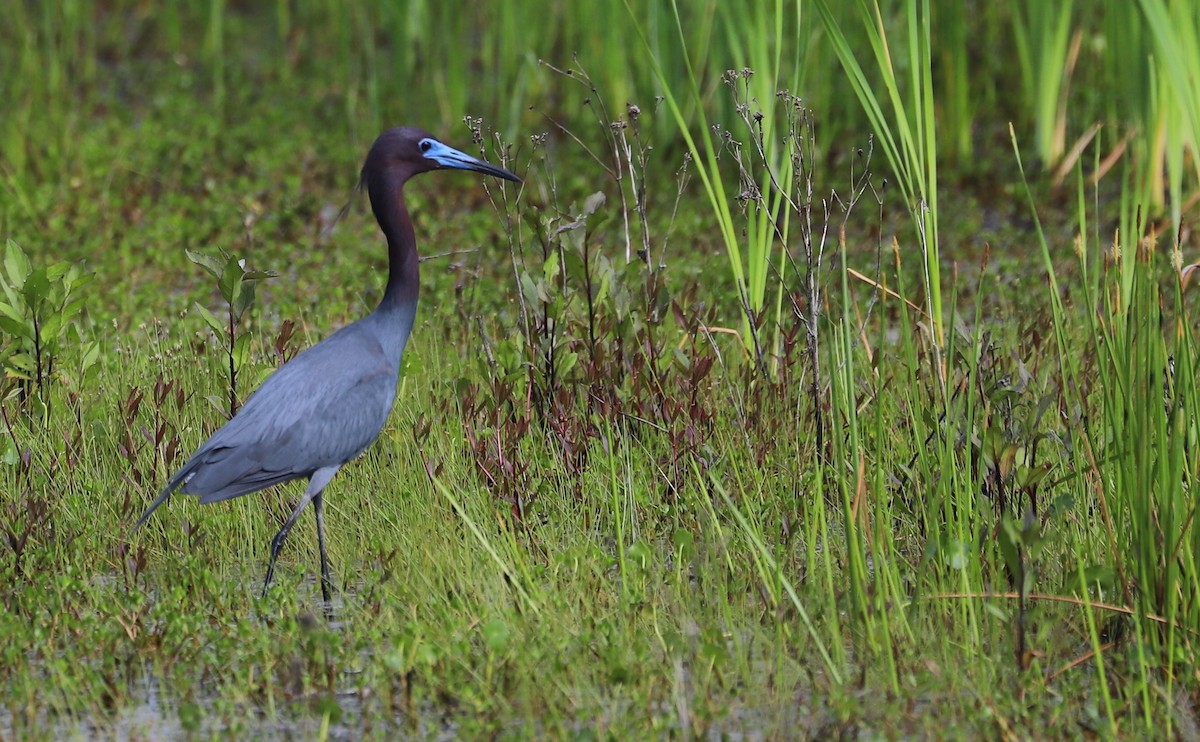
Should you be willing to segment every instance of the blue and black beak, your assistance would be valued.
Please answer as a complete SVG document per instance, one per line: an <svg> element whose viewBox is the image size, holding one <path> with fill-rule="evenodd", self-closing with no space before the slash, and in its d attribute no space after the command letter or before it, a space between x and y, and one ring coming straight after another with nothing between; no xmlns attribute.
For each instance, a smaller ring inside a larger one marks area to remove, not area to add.
<svg viewBox="0 0 1200 742"><path fill-rule="evenodd" d="M423 156L432 161L442 168L466 170L487 174L517 183L522 183L520 178L508 170L474 157L442 143L435 139L427 137L421 140L418 145Z"/></svg>

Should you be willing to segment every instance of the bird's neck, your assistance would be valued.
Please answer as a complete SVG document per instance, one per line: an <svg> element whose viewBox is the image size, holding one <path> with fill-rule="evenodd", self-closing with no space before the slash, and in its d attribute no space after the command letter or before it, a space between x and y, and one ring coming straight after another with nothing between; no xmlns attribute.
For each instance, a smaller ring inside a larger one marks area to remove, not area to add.
<svg viewBox="0 0 1200 742"><path fill-rule="evenodd" d="M398 191L378 216L387 238L389 257L389 276L383 297L377 311L389 313L398 310L408 314L415 314L419 290L419 261L413 224L408 214L402 195Z"/></svg>
<svg viewBox="0 0 1200 742"><path fill-rule="evenodd" d="M389 258L389 276L382 300L374 312L362 321L373 326L373 331L393 367L398 371L403 352L415 321L419 287L419 258L416 248L414 230L398 188L394 197L382 203L372 199L378 221L387 238Z"/></svg>

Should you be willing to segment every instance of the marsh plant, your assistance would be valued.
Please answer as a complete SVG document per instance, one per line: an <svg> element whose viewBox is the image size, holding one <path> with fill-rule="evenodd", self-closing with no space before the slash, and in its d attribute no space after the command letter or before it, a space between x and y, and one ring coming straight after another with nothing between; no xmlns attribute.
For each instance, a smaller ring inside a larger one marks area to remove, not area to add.
<svg viewBox="0 0 1200 742"><path fill-rule="evenodd" d="M1194 270L1196 3L960 3L919 0L477 4L403 2L147 3L12 3L0 33L0 239L4 239L0 449L0 737L681 737L1189 738L1197 726L1200 614L1194 486L1200 471ZM319 616L313 529L296 529L277 590L259 599L261 552L300 494L286 487L210 508L179 497L136 536L128 529L180 458L234 413L244 393L318 335L352 321L383 282L376 224L357 201L331 231L369 141L396 122L472 136L481 153L525 177L522 190L475 190L448 178L410 193L423 252L421 304L389 423L328 500L329 558L347 578L329 621ZM287 266L287 287L260 310L267 265Z"/></svg>
<svg viewBox="0 0 1200 742"><path fill-rule="evenodd" d="M3 296L0 300L0 357L5 374L0 386L0 400L34 406L34 416L46 422L50 416L52 395L48 385L57 380L64 383L70 396L77 398L80 386L86 382L100 352L100 342L91 340L86 329L87 286L93 277L83 264L60 261L45 265L35 265L16 242L9 239L6 244L0 282ZM71 354L70 365L64 366L62 357L65 350L82 348L80 355Z"/></svg>
<svg viewBox="0 0 1200 742"><path fill-rule="evenodd" d="M208 272L216 282L218 291L226 304L226 318L219 319L199 302L194 307L221 345L227 358L228 416L232 418L240 406L238 391L238 373L247 365L251 338L251 334L243 328L243 319L255 303L257 282L278 276L274 271L247 270L245 259L222 253L218 259L202 253L187 251L188 259ZM286 346L285 336L290 339L290 328L285 327L276 346L276 355L281 360L287 360L280 345Z"/></svg>

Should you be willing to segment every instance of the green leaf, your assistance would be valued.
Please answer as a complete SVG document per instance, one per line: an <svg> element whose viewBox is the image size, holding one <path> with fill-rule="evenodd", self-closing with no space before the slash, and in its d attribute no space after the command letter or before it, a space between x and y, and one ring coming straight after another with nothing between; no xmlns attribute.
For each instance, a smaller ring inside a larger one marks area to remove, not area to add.
<svg viewBox="0 0 1200 742"><path fill-rule="evenodd" d="M584 200L582 212L582 216L589 216L595 213L599 208L605 204L606 198L604 192L599 191L590 195Z"/></svg>
<svg viewBox="0 0 1200 742"><path fill-rule="evenodd" d="M46 318L40 328L40 334L43 345L49 343L57 339L63 326L63 320L61 316L53 315Z"/></svg>
<svg viewBox="0 0 1200 742"><path fill-rule="evenodd" d="M1051 473L1051 467L1048 463L1034 469L1022 469L1018 478L1017 485L1022 488L1036 486Z"/></svg>
<svg viewBox="0 0 1200 742"><path fill-rule="evenodd" d="M691 554L694 548L694 537L691 531L685 528L677 528L674 533L672 539L673 544L676 550L681 556L685 557Z"/></svg>
<svg viewBox="0 0 1200 742"><path fill-rule="evenodd" d="M561 232L562 240L569 252L581 254L583 252L586 234L586 229L583 224L579 224Z"/></svg>
<svg viewBox="0 0 1200 742"><path fill-rule="evenodd" d="M36 371L36 363L33 357L27 353L15 353L9 357L7 362L11 368L31 374ZM29 376L22 375L18 377L29 380Z"/></svg>
<svg viewBox="0 0 1200 742"><path fill-rule="evenodd" d="M228 399L224 398L219 395L207 395L205 398L216 410L224 416L228 416L228 409L227 407Z"/></svg>
<svg viewBox="0 0 1200 742"><path fill-rule="evenodd" d="M637 566L643 571L648 571L653 562L653 549L644 541L639 539L632 544L627 551L627 557L629 561Z"/></svg>
<svg viewBox="0 0 1200 742"><path fill-rule="evenodd" d="M993 603L987 602L983 606L986 611L994 616L1001 621L1004 622L1011 620L1011 614L1002 607Z"/></svg>
<svg viewBox="0 0 1200 742"><path fill-rule="evenodd" d="M0 314L8 317L16 321L22 322L26 321L25 316L19 312L15 305L3 302L0 302Z"/></svg>
<svg viewBox="0 0 1200 742"><path fill-rule="evenodd" d="M494 652L501 652L508 646L511 634L509 626L504 622L498 619L493 619L483 626L482 631L485 642L490 650Z"/></svg>
<svg viewBox="0 0 1200 742"><path fill-rule="evenodd" d="M24 285L26 277L30 271L30 263L27 256L15 241L8 239L6 246L4 264L10 283L14 286L19 287Z"/></svg>
<svg viewBox="0 0 1200 742"><path fill-rule="evenodd" d="M1002 527L998 534L997 539L1002 556L1010 574L1014 576L1021 575L1023 571L1021 552L1022 544L1022 538L1013 519L1009 515L1004 515Z"/></svg>
<svg viewBox="0 0 1200 742"><path fill-rule="evenodd" d="M1118 586L1118 574L1112 566L1105 564L1087 566L1083 571L1083 579L1089 588L1105 591L1115 591ZM1077 580L1071 576L1070 582L1077 587Z"/></svg>
<svg viewBox="0 0 1200 742"><path fill-rule="evenodd" d="M424 368L421 353L411 349L406 349L403 355L401 362L400 376L403 378L414 374L418 374L422 372Z"/></svg>
<svg viewBox="0 0 1200 742"><path fill-rule="evenodd" d="M34 417L40 419L44 425L48 421L49 413L49 408L42 396L40 394L34 396L29 400L32 411Z"/></svg>
<svg viewBox="0 0 1200 742"><path fill-rule="evenodd" d="M240 369L244 367L249 358L250 333L244 333L237 337L234 343L233 356L235 369Z"/></svg>
<svg viewBox="0 0 1200 742"><path fill-rule="evenodd" d="M711 640L702 641L698 655L708 663L715 665L721 665L728 660L729 655L729 651L723 638L719 636L713 636Z"/></svg>
<svg viewBox="0 0 1200 742"><path fill-rule="evenodd" d="M1004 482L1009 480L1020 451L1019 447L1015 444L1010 444L1004 447L997 462L1001 478Z"/></svg>
<svg viewBox="0 0 1200 742"><path fill-rule="evenodd" d="M537 284L528 271L522 271L520 278L521 290L527 302L534 303L539 300L539 293Z"/></svg>
<svg viewBox="0 0 1200 742"><path fill-rule="evenodd" d="M543 276L548 281L552 281L558 278L560 266L559 252L553 249L548 256L543 266Z"/></svg>
<svg viewBox="0 0 1200 742"><path fill-rule="evenodd" d="M195 303L194 307L218 338L223 338L227 333L227 329L226 325L217 319L212 313L199 303Z"/></svg>
<svg viewBox="0 0 1200 742"><path fill-rule="evenodd" d="M237 294L233 299L231 303L235 323L239 323L246 311L254 304L255 296L255 284L252 282L240 282Z"/></svg>
<svg viewBox="0 0 1200 742"><path fill-rule="evenodd" d="M943 535L940 547L942 562L946 567L956 570L964 570L969 566L971 559L971 551L969 542L956 539Z"/></svg>
<svg viewBox="0 0 1200 742"><path fill-rule="evenodd" d="M438 660L437 649L429 643L423 642L416 646L413 652L413 664L428 667L435 665Z"/></svg>
<svg viewBox="0 0 1200 742"><path fill-rule="evenodd" d="M50 289L50 282L45 269L35 269L28 274L22 289L22 293L28 306L36 312L48 297Z"/></svg>
<svg viewBox="0 0 1200 742"><path fill-rule="evenodd" d="M239 294L245 270L236 258L230 257L219 277L218 286L225 300L232 305L235 301Z"/></svg>
<svg viewBox="0 0 1200 742"><path fill-rule="evenodd" d="M33 334L32 325L28 322L21 318L14 318L6 314L0 314L0 329L6 334L16 338L32 340Z"/></svg>
<svg viewBox="0 0 1200 742"><path fill-rule="evenodd" d="M570 351L564 351L559 354L557 359L558 373L561 378L567 378L578 362L578 354Z"/></svg>
<svg viewBox="0 0 1200 742"><path fill-rule="evenodd" d="M66 261L61 261L51 265L46 268L46 275L51 282L59 282L73 268L72 264Z"/></svg>
<svg viewBox="0 0 1200 742"><path fill-rule="evenodd" d="M64 321L69 321L80 314L86 302L86 296L81 296L67 302L63 307L60 314Z"/></svg>
<svg viewBox="0 0 1200 742"><path fill-rule="evenodd" d="M611 268L611 264L601 255L598 260L597 271L600 277L599 286L595 288L596 294L593 302L598 305L603 302L608 295L611 288L612 279L614 274Z"/></svg>
<svg viewBox="0 0 1200 742"><path fill-rule="evenodd" d="M220 280L224 269L223 263L215 258L196 252L185 250L185 253L190 261L203 268L215 278Z"/></svg>
<svg viewBox="0 0 1200 742"><path fill-rule="evenodd" d="M94 365L98 359L100 350L100 342L94 341L86 345L80 363L80 368L85 371Z"/></svg>
<svg viewBox="0 0 1200 742"><path fill-rule="evenodd" d="M587 276L587 272L585 264L582 257L578 252L566 252L563 258L565 270L569 278L582 284L585 280Z"/></svg>
<svg viewBox="0 0 1200 742"><path fill-rule="evenodd" d="M95 278L95 274L90 272L84 272L80 271L77 275L67 275L66 282L69 292L73 292L82 287L90 283ZM73 267L78 269L78 264Z"/></svg>

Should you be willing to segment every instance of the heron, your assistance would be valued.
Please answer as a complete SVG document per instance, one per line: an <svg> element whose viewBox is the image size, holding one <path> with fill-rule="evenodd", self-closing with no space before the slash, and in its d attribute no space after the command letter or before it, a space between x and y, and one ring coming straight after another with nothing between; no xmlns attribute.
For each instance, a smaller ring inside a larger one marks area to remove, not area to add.
<svg viewBox="0 0 1200 742"><path fill-rule="evenodd" d="M329 604L331 592L323 513L323 491L343 465L361 455L378 437L393 406L404 349L415 324L419 291L419 259L413 225L404 201L403 187L411 177L428 171L449 169L473 171L518 183L522 181L510 171L450 147L426 131L412 127L396 127L382 133L371 146L360 174L359 186L367 189L372 210L388 245L389 275L382 299L375 310L294 357L271 374L252 395L238 413L208 438L173 476L133 527L136 532L174 491L197 496L202 504L224 501L296 479L309 480L302 497L272 541L262 595L271 585L276 561L286 538L309 502L315 511L320 559L322 598Z"/></svg>

